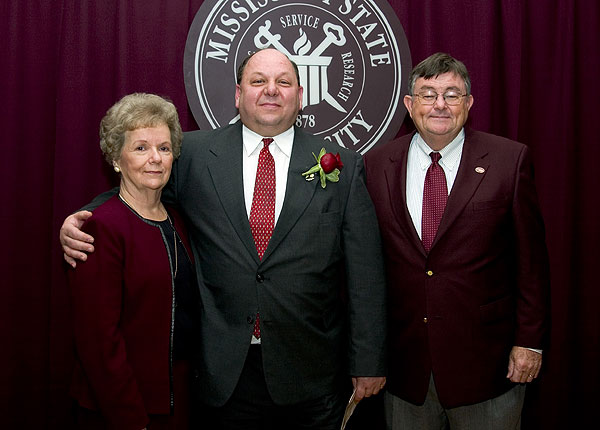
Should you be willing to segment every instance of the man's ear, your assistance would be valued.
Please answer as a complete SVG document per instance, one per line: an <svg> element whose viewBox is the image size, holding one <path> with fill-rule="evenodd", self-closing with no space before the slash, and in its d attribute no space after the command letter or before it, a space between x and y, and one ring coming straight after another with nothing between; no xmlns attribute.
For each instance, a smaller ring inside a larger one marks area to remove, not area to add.
<svg viewBox="0 0 600 430"><path fill-rule="evenodd" d="M408 113L411 117L412 119L412 114L413 100L412 96L408 95L405 95L403 101Z"/></svg>
<svg viewBox="0 0 600 430"><path fill-rule="evenodd" d="M303 87L301 86L299 86L298 97L299 95L299 111L301 111L303 107L302 105L303 95Z"/></svg>
<svg viewBox="0 0 600 430"><path fill-rule="evenodd" d="M470 110L473 105L474 101L474 99L473 95L469 95L467 101L467 107L468 111Z"/></svg>
<svg viewBox="0 0 600 430"><path fill-rule="evenodd" d="M235 101L235 107L238 108L239 108L239 100L241 92L241 88L239 84L236 84Z"/></svg>

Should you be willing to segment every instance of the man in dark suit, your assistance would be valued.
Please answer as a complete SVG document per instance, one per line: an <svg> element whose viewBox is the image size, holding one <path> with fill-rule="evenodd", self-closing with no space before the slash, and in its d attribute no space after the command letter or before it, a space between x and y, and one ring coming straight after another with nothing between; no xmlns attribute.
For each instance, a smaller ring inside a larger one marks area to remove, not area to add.
<svg viewBox="0 0 600 430"><path fill-rule="evenodd" d="M375 394L384 386L385 297L384 272L378 228L374 210L363 179L363 162L359 155L308 134L293 126L303 98L296 67L285 55L271 48L253 54L240 66L235 100L242 122L211 131L186 133L182 153L163 196L177 205L186 217L194 251L202 301L199 370L199 388L203 401L215 408L224 429L338 429L347 399L342 396L345 375L351 375L358 399ZM75 230L88 213L68 217L60 233L68 261L85 256L79 250L91 251L90 239ZM339 182L321 182L318 174L306 177L301 174L311 168L322 148L328 152L341 151Z"/></svg>
<svg viewBox="0 0 600 430"><path fill-rule="evenodd" d="M526 384L538 377L542 360L542 344L547 328L547 302L549 279L544 229L536 196L530 152L526 146L504 138L463 128L473 101L468 73L463 63L446 54L437 53L415 66L409 80L409 92L404 101L418 131L370 151L365 157L367 186L376 208L384 249L388 289L388 377L385 401L388 429L518 429Z"/></svg>

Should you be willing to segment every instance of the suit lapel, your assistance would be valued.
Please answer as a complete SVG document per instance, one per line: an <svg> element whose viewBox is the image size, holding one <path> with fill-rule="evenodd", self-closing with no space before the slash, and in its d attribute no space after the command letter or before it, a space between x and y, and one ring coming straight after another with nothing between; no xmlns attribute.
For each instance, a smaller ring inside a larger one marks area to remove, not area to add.
<svg viewBox="0 0 600 430"><path fill-rule="evenodd" d="M285 197L282 209L270 241L263 257L263 262L272 254L295 224L311 202L318 183L319 183L318 177L312 181L307 181L301 174L316 164L309 144L308 139L300 129L295 128L294 141L289 165Z"/></svg>
<svg viewBox="0 0 600 430"><path fill-rule="evenodd" d="M400 143L397 152L390 155L390 162L385 168L385 173L388 189L389 197L394 215L398 223L405 231L411 242L421 253L426 254L407 207L406 194L407 178L407 163L408 151L412 137L412 135Z"/></svg>
<svg viewBox="0 0 600 430"><path fill-rule="evenodd" d="M479 140L471 138L470 134L467 130L460 164L456 179L449 195L446 208L433 244L432 248L447 231L463 211L471 199L484 178L489 167L489 161L487 160L488 150Z"/></svg>
<svg viewBox="0 0 600 430"><path fill-rule="evenodd" d="M260 262L249 223L246 208L244 203L243 172L242 155L243 157L241 122L225 129L211 145L210 152L213 157L207 164L216 192L228 218L240 239L256 263Z"/></svg>

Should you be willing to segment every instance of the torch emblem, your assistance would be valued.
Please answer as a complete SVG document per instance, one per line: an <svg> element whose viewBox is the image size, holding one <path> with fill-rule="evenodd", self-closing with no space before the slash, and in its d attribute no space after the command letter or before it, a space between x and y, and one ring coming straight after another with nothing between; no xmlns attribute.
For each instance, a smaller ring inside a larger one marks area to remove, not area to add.
<svg viewBox="0 0 600 430"><path fill-rule="evenodd" d="M343 29L340 25L327 22L322 27L325 37L317 47L308 55L312 45L306 33L300 27L299 31L300 35L293 45L294 54L290 53L280 41L282 35L270 33L271 24L270 20L265 20L265 24L260 26L254 38L254 44L259 49L272 47L287 55L293 61L297 64L301 82L304 87L303 106L317 105L323 100L341 113L347 112L328 91L328 81L327 70L333 57L321 56L330 45L343 46L346 42Z"/></svg>

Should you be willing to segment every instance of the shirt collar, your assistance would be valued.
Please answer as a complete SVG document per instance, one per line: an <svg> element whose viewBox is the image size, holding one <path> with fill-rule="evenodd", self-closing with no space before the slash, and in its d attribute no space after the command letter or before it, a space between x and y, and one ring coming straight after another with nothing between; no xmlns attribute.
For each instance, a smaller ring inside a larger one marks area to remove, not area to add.
<svg viewBox="0 0 600 430"><path fill-rule="evenodd" d="M258 150L262 149L262 139L266 136L261 136L243 125L242 134L244 148L246 156L249 156ZM274 140L271 145L275 144L280 151L289 158L291 155L294 137L294 127L292 127L280 134L272 137Z"/></svg>
<svg viewBox="0 0 600 430"><path fill-rule="evenodd" d="M465 137L464 127L455 138L447 145L439 151L438 151L441 155L440 163L444 169L447 169L453 172L461 155ZM417 151L418 155L419 164L422 170L426 170L431 163L431 157L428 155L433 151L422 138L419 133L416 133L414 139L416 146L420 151Z"/></svg>

